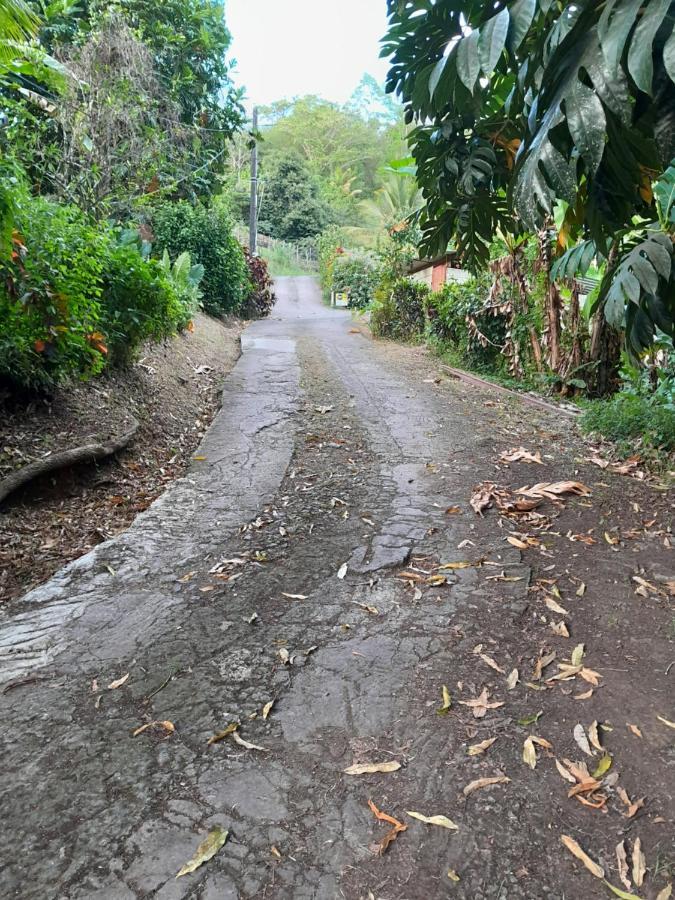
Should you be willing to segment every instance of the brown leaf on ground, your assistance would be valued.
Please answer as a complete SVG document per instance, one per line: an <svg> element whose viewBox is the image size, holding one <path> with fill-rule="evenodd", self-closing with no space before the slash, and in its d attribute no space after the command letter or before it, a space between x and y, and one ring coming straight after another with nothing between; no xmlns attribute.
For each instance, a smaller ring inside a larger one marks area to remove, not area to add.
<svg viewBox="0 0 675 900"><path fill-rule="evenodd" d="M558 636L569 638L570 634L567 626L565 622L561 620L559 623L550 622L549 625L550 629Z"/></svg>
<svg viewBox="0 0 675 900"><path fill-rule="evenodd" d="M641 848L641 840L638 836L634 842L632 854L632 877L634 882L637 887L641 887L643 883L646 870L646 861L645 856Z"/></svg>
<svg viewBox="0 0 675 900"><path fill-rule="evenodd" d="M483 511L492 505L492 491L495 487L494 484L488 482L476 486L473 490L470 501L470 505L478 515L482 515Z"/></svg>
<svg viewBox="0 0 675 900"><path fill-rule="evenodd" d="M574 727L573 732L574 740L583 752L589 756L594 756L594 753L590 746L589 741L583 726L579 723Z"/></svg>
<svg viewBox="0 0 675 900"><path fill-rule="evenodd" d="M532 769L536 768L537 758L536 749L531 736L525 739L523 747L523 752L522 756L524 763Z"/></svg>
<svg viewBox="0 0 675 900"><path fill-rule="evenodd" d="M500 458L506 462L512 462L521 461L543 465L540 451L536 451L532 452L521 446L512 450L501 453Z"/></svg>
<svg viewBox="0 0 675 900"><path fill-rule="evenodd" d="M515 667L510 673L506 680L508 690L514 690L519 680L519 670Z"/></svg>
<svg viewBox="0 0 675 900"><path fill-rule="evenodd" d="M368 802L369 807L378 820L386 822L394 826L393 828L385 834L385 835L376 846L380 855L382 855L396 838L400 832L407 830L408 826L391 816L379 810L370 798Z"/></svg>
<svg viewBox="0 0 675 900"><path fill-rule="evenodd" d="M530 487L525 486L515 492L527 497L556 500L568 494L580 496L588 496L592 493L589 488L581 482L571 481L564 481L552 483L538 483Z"/></svg>
<svg viewBox="0 0 675 900"><path fill-rule="evenodd" d="M458 701L461 705L465 705L472 708L473 714L475 718L483 718L489 709L495 709L505 705L503 701L499 701L489 702L489 690L485 686L479 697L468 701Z"/></svg>
<svg viewBox="0 0 675 900"><path fill-rule="evenodd" d="M493 658L483 653L478 654L482 660L489 666L496 671L501 674L506 674L504 669L500 666L497 663Z"/></svg>
<svg viewBox="0 0 675 900"><path fill-rule="evenodd" d="M596 749L602 752L604 749L601 744L599 739L598 726L597 720L592 722L588 729L588 734L589 740L592 746Z"/></svg>
<svg viewBox="0 0 675 900"><path fill-rule="evenodd" d="M380 773L389 773L397 771L401 768L401 764L396 761L386 761L388 762L374 763L355 764L344 770L344 774L353 775L358 775Z"/></svg>
<svg viewBox="0 0 675 900"><path fill-rule="evenodd" d="M621 786L617 786L617 793L620 798L627 808L627 810L623 815L627 818L633 818L638 811L644 804L644 797L635 801L631 801L625 789Z"/></svg>
<svg viewBox="0 0 675 900"><path fill-rule="evenodd" d="M671 883L661 890L657 896L655 900L670 900L672 893L672 883Z"/></svg>
<svg viewBox="0 0 675 900"><path fill-rule="evenodd" d="M595 877L603 879L605 874L603 869L587 855L576 841L569 836L563 835L560 840L566 848L578 859L583 863L583 864Z"/></svg>
<svg viewBox="0 0 675 900"><path fill-rule="evenodd" d="M276 701L273 699L264 705L262 712L262 717L265 721L267 719Z"/></svg>
<svg viewBox="0 0 675 900"><path fill-rule="evenodd" d="M561 764L557 758L555 760L555 764L558 771L563 778L565 780L572 784L576 784L576 779L574 775L566 768Z"/></svg>
<svg viewBox="0 0 675 900"><path fill-rule="evenodd" d="M113 690L123 685L130 677L130 673L126 673L125 675L111 682L107 685L108 690Z"/></svg>
<svg viewBox="0 0 675 900"><path fill-rule="evenodd" d="M627 889L631 889L632 885L629 876L629 871L626 851L624 841L623 839L616 845L616 855L620 879Z"/></svg>
<svg viewBox="0 0 675 900"><path fill-rule="evenodd" d="M670 728L675 729L675 722L669 720L660 715L657 715L656 717L658 721L659 721L665 725Z"/></svg>
<svg viewBox="0 0 675 900"><path fill-rule="evenodd" d="M493 785L510 783L511 779L505 776L495 776L476 779L464 787L463 792L464 796L468 796L475 791Z"/></svg>
<svg viewBox="0 0 675 900"><path fill-rule="evenodd" d="M569 614L568 610L563 607L559 604L550 596L546 596L544 599L545 604L551 611L556 613L560 615L567 615Z"/></svg>
<svg viewBox="0 0 675 900"><path fill-rule="evenodd" d="M633 734L639 738L643 737L642 733L639 727L635 725L630 723L626 723L628 728Z"/></svg>

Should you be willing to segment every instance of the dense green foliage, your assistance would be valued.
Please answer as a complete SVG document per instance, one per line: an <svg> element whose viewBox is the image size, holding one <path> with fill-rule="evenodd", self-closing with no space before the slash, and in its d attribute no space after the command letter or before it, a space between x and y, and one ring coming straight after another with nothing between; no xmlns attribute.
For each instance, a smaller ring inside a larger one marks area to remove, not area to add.
<svg viewBox="0 0 675 900"><path fill-rule="evenodd" d="M92 225L78 208L24 195L19 205L11 257L0 261L0 320L3 324L0 340L0 381L24 388L45 388L69 377L88 377L101 371L106 364L128 362L144 340L165 338L187 324L195 310L194 293L178 289L160 263L143 258L138 242L119 242L116 232Z"/></svg>
<svg viewBox="0 0 675 900"><path fill-rule="evenodd" d="M296 241L317 236L329 222L331 214L328 205L320 200L318 187L306 165L298 158L289 156L278 160L266 176L260 212L259 228L264 234L286 241Z"/></svg>
<svg viewBox="0 0 675 900"><path fill-rule="evenodd" d="M372 311L371 322L374 331L377 335L407 341L420 339L424 333L425 321L425 306L430 290L425 284L403 278L396 281L389 289L379 293Z"/></svg>
<svg viewBox="0 0 675 900"><path fill-rule="evenodd" d="M187 250L193 261L204 267L204 275L201 283L202 301L205 310L214 314L238 312L250 290L247 265L242 248L234 237L229 219L225 211L216 206L206 207L202 205L193 206L186 201L158 205L152 214L151 223L153 234L153 251L160 256L166 250L172 258Z"/></svg>
<svg viewBox="0 0 675 900"><path fill-rule="evenodd" d="M662 403L653 395L640 395L622 392L608 400L591 402L581 418L581 428L588 433L598 434L619 444L620 448L630 452L644 445L671 452L675 450L675 409Z"/></svg>
<svg viewBox="0 0 675 900"><path fill-rule="evenodd" d="M625 327L629 348L636 354L651 344L657 328L674 337L675 303L671 237L675 226L671 197L675 151L675 4L666 0L610 0L605 4L586 0L571 5L549 0L457 4L449 0L423 0L414 3L389 0L390 29L383 50L393 58L387 88L398 93L405 104L406 120L416 125L409 138L426 204L420 219L425 250L433 255L453 241L469 266L475 269L488 263L490 244L497 230L513 235L550 226L552 216L560 214L559 245L563 248L582 238L594 241L586 265L596 255L608 262L596 302L613 325Z"/></svg>
<svg viewBox="0 0 675 900"><path fill-rule="evenodd" d="M348 306L352 308L363 309L371 303L380 280L379 264L372 254L361 251L352 251L340 255L334 260L332 275L332 291L348 294Z"/></svg>
<svg viewBox="0 0 675 900"><path fill-rule="evenodd" d="M149 338L159 340L176 332L180 324L185 324L186 311L182 305L170 279L158 261L143 259L134 245L115 246L109 253L103 278L103 299L101 307L101 330L104 334L111 361L116 364L127 364L133 357L138 347Z"/></svg>

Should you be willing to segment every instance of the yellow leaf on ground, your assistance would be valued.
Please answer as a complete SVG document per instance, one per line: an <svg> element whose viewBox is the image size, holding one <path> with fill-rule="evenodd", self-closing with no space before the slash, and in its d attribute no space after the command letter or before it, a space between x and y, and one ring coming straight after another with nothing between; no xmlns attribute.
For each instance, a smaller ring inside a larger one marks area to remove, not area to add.
<svg viewBox="0 0 675 900"><path fill-rule="evenodd" d="M460 881L460 877L455 870L451 869L447 872L448 879L449 878L454 882L458 882Z"/></svg>
<svg viewBox="0 0 675 900"><path fill-rule="evenodd" d="M467 751L469 756L474 756L479 755L486 751L490 747L494 744L497 739L496 737L485 740L477 744L471 745Z"/></svg>
<svg viewBox="0 0 675 900"><path fill-rule="evenodd" d="M505 776L496 776L492 777L480 778L469 783L463 790L464 796L468 796L475 791L493 785L510 783L511 779Z"/></svg>
<svg viewBox="0 0 675 900"><path fill-rule="evenodd" d="M583 643L579 643L581 644L576 645L571 655L571 664L575 666L581 666L584 655L585 647Z"/></svg>
<svg viewBox="0 0 675 900"><path fill-rule="evenodd" d="M207 740L207 745L211 745L216 743L222 740L229 735L236 731L239 726L239 723L231 723L223 730L215 734Z"/></svg>
<svg viewBox="0 0 675 900"><path fill-rule="evenodd" d="M437 710L437 714L442 715L446 715L448 711L452 705L452 699L449 691L446 685L442 685L442 696L443 702L441 707Z"/></svg>
<svg viewBox="0 0 675 900"><path fill-rule="evenodd" d="M524 742L522 758L526 765L533 769L536 767L537 759L536 751L534 743L531 737L527 737Z"/></svg>
<svg viewBox="0 0 675 900"><path fill-rule="evenodd" d="M145 724L136 729L132 734L133 737L137 736L153 726L158 726L165 730L167 733L171 733L175 732L175 727L172 722L167 720L161 721L156 720Z"/></svg>
<svg viewBox="0 0 675 900"><path fill-rule="evenodd" d="M612 766L612 757L607 754L605 754L600 760L597 767L592 774L593 778L598 779L602 778Z"/></svg>
<svg viewBox="0 0 675 900"><path fill-rule="evenodd" d="M355 764L344 770L344 773L350 775L358 775L378 773L388 773L396 771L401 768L401 764L396 761L388 761L380 763L373 763Z"/></svg>
<svg viewBox="0 0 675 900"><path fill-rule="evenodd" d="M206 838L198 847L194 855L180 870L175 877L178 878L193 872L204 863L211 859L226 842L228 835L228 831L218 826L214 826L211 830Z"/></svg>
<svg viewBox="0 0 675 900"><path fill-rule="evenodd" d="M566 848L578 859L579 859L590 872L598 878L604 879L604 870L586 854L577 842L569 836L563 835L560 840Z"/></svg>
<svg viewBox="0 0 675 900"><path fill-rule="evenodd" d="M427 824L435 825L441 827L451 830L458 830L458 826L450 819L443 815L426 816L417 812L406 810L406 814L414 818Z"/></svg>
<svg viewBox="0 0 675 900"><path fill-rule="evenodd" d="M604 884L618 897L622 900L641 900L641 898L636 895L624 891L614 886L610 883L604 879Z"/></svg>

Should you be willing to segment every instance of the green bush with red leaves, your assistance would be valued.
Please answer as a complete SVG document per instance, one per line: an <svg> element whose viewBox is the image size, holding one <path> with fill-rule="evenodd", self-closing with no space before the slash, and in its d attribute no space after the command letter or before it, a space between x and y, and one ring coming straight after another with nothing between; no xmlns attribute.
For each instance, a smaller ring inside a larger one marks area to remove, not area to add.
<svg viewBox="0 0 675 900"><path fill-rule="evenodd" d="M247 248L243 248L252 288L242 307L242 314L248 318L261 318L269 315L276 300L273 288L273 281L269 274L267 261L261 257L251 255Z"/></svg>

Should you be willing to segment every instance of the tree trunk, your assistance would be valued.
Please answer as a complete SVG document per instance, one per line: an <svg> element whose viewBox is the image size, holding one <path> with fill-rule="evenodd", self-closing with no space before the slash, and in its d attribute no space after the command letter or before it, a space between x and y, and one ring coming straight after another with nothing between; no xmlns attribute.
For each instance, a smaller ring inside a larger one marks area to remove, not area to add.
<svg viewBox="0 0 675 900"><path fill-rule="evenodd" d="M590 350L590 362L596 364L592 370L589 379L589 393L593 396L602 397L614 392L618 385L618 373L620 361L621 342L619 333L609 325L604 314L604 307L599 307L594 316Z"/></svg>
<svg viewBox="0 0 675 900"><path fill-rule="evenodd" d="M561 316L562 304L560 295L556 286L550 279L551 259L551 249L547 230L542 230L538 235L539 241L541 267L546 275L545 318L546 323L545 327L548 352L548 364L553 372L559 373L561 360Z"/></svg>

